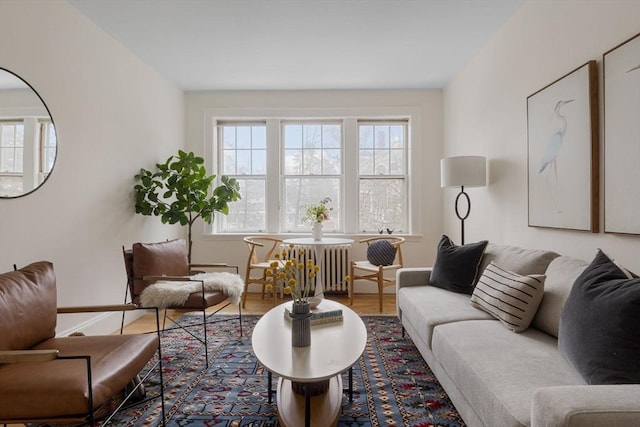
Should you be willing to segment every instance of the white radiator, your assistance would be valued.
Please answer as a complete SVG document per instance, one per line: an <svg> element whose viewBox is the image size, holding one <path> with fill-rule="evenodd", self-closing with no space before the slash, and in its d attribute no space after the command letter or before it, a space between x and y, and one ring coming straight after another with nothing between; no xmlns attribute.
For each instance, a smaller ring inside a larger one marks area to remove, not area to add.
<svg viewBox="0 0 640 427"><path fill-rule="evenodd" d="M324 285L324 292L336 292L347 291L347 285L344 279L349 274L350 252L350 248L343 245L336 246L326 245L324 248L324 258L321 264L316 259L314 247L301 247L287 248L290 257L304 263L310 258L316 265L320 265L322 269L322 278ZM311 285L311 289L315 290L316 282L316 278Z"/></svg>

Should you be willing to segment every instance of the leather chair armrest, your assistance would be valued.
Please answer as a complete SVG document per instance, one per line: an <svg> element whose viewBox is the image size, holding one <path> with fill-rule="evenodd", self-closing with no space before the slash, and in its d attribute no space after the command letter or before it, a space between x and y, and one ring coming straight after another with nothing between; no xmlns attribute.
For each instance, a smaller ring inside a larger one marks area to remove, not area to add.
<svg viewBox="0 0 640 427"><path fill-rule="evenodd" d="M129 311L134 310L138 308L135 304L115 304L113 305L106 305L86 306L64 307L58 307L56 311L60 314L78 313L91 312L98 312L121 311Z"/></svg>
<svg viewBox="0 0 640 427"><path fill-rule="evenodd" d="M219 268L234 267L224 263L193 263L188 265L192 268Z"/></svg>
<svg viewBox="0 0 640 427"><path fill-rule="evenodd" d="M183 281L187 282L189 281L193 281L193 279L189 276L180 276L160 275L147 275L142 277L142 280L150 282L161 281Z"/></svg>
<svg viewBox="0 0 640 427"><path fill-rule="evenodd" d="M53 360L57 358L59 354L58 350L52 349L50 350L22 350L0 351L0 364L7 363L37 362L41 362Z"/></svg>
<svg viewBox="0 0 640 427"><path fill-rule="evenodd" d="M205 268L217 268L230 269L234 269L237 274L238 272L239 267L235 265L230 265L226 263L192 263L188 265L191 271L192 269Z"/></svg>

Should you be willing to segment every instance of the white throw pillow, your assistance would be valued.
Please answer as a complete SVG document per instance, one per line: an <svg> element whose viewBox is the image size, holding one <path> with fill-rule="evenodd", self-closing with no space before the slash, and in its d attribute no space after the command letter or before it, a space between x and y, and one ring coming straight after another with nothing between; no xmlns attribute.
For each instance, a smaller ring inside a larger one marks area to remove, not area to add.
<svg viewBox="0 0 640 427"><path fill-rule="evenodd" d="M509 329L515 332L522 332L528 328L541 302L544 292L545 275L534 275L524 276L505 270L491 262L484 271L475 288L471 297L472 305L487 312L499 320Z"/></svg>

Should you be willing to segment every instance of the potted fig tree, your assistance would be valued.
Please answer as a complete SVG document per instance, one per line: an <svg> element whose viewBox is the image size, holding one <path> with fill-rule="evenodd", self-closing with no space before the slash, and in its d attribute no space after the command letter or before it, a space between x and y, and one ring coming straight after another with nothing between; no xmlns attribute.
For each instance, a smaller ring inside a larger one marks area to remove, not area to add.
<svg viewBox="0 0 640 427"><path fill-rule="evenodd" d="M159 216L163 223L174 224L179 223L184 226L188 226L188 261L191 262L192 239L192 226L199 217L208 224L212 224L216 212L227 215L229 211L229 203L240 199L239 186L238 182L233 178L222 176L220 185L210 190L217 175L208 175L202 157L197 156L192 152L188 153L180 150L177 156L171 156L163 163L156 164L156 170L152 171L142 168L139 173L135 175L136 183L134 187L135 195L135 210L138 214Z"/></svg>

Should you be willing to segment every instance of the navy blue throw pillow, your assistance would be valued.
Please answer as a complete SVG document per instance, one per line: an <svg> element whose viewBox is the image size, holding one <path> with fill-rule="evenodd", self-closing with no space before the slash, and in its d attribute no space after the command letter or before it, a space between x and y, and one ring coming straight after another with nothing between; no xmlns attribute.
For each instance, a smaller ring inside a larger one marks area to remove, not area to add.
<svg viewBox="0 0 640 427"><path fill-rule="evenodd" d="M395 259L397 248L391 244L388 240L377 240L369 245L367 249L367 258L370 263L377 266L385 266L392 265Z"/></svg>
<svg viewBox="0 0 640 427"><path fill-rule="evenodd" d="M626 272L599 249L596 257L575 281L561 312L558 337L558 347L562 354L577 370L588 384L619 384L640 383L640 279L635 274Z"/></svg>
<svg viewBox="0 0 640 427"><path fill-rule="evenodd" d="M454 292L467 294L471 295L477 282L481 275L480 266L488 241L484 240L476 243L467 244L459 246L454 244L447 235L443 235L438 245L436 257L429 280L430 285L443 288Z"/></svg>

